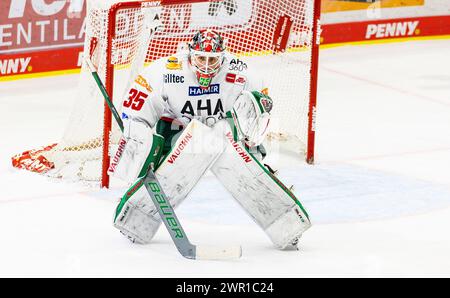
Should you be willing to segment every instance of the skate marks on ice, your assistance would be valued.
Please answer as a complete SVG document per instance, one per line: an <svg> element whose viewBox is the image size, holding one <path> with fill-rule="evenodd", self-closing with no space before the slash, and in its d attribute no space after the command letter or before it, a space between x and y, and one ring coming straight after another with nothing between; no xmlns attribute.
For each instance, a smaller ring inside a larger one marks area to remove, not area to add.
<svg viewBox="0 0 450 298"><path fill-rule="evenodd" d="M450 188L435 183L381 171L350 165L335 164L337 165L317 165L313 167L304 167L293 170L288 170L284 173L298 191L314 223L319 224L326 224L386 219L425 213L442 208L450 207Z"/></svg>
<svg viewBox="0 0 450 298"><path fill-rule="evenodd" d="M370 169L351 165L335 164L331 165L300 166L293 168L287 168L280 170L279 178L288 186L293 185L295 193L309 214L313 224L329 224L388 219L425 213L443 208L450 207L450 188L435 183ZM236 225L243 224L252 224L251 220L241 208L212 175L207 175L200 182L180 208L180 216L188 218L192 220L214 224Z"/></svg>

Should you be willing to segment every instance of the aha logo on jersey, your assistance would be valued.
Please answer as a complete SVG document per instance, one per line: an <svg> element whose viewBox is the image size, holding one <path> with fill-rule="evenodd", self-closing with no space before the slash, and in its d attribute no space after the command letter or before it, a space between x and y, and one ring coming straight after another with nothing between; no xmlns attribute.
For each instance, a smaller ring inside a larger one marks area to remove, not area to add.
<svg viewBox="0 0 450 298"><path fill-rule="evenodd" d="M196 104L196 108L194 108L195 102L194 103L190 101L186 101L186 102L181 111L181 113L186 115L188 114L192 116L196 116L196 112L198 117L202 114L202 110L206 112L206 116L215 116L224 114L224 111L223 104L221 100L222 99L218 99L213 110L213 103L210 99L204 100L199 99L201 100L197 100Z"/></svg>

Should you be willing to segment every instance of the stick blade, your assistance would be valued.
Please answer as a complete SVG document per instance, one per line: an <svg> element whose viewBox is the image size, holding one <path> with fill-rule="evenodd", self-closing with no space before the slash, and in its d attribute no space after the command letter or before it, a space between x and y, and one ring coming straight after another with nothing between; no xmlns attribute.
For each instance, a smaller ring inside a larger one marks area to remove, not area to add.
<svg viewBox="0 0 450 298"><path fill-rule="evenodd" d="M221 247L205 246L196 246L196 260L230 260L239 259L242 255L242 247L240 246Z"/></svg>

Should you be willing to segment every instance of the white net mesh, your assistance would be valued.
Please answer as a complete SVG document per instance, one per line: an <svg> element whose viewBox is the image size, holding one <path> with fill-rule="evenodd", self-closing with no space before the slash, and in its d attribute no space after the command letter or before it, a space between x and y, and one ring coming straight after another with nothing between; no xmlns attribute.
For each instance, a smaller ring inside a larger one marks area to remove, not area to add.
<svg viewBox="0 0 450 298"><path fill-rule="evenodd" d="M305 151L307 140L310 88L311 52L313 29L313 0L228 0L119 10L115 18L115 33L109 31L108 15L112 4L125 1L90 0L88 4L88 14L86 24L86 36L85 53L91 53L91 59L98 68L98 72L105 85L111 84L113 88L113 99L116 107L120 108L129 83L146 65L159 58L171 55L184 48L198 29L211 28L219 31L227 41L227 48L230 52L239 56L244 56L249 65L265 75L270 94L275 103L271 122L272 138L296 139L295 150L299 152ZM82 70L79 94L68 127L59 145L45 156L55 163L56 168L51 175L78 180L99 181L102 175L102 157L104 137L104 100L85 64ZM285 51L275 51L275 44L283 43L283 38L278 38L277 32L284 32L289 25L292 26ZM117 143L120 134L117 125L113 122L110 145ZM108 44L108 36L113 36L111 50L111 61L107 60ZM114 65L113 79L107 72L107 66ZM142 7L152 5L147 3Z"/></svg>

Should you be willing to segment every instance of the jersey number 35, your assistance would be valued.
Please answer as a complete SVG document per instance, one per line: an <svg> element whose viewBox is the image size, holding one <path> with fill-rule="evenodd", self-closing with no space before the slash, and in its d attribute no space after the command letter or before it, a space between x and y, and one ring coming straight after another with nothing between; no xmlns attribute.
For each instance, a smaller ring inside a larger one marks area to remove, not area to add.
<svg viewBox="0 0 450 298"><path fill-rule="evenodd" d="M131 89L129 93L129 97L128 100L124 101L123 106L127 108L130 108L134 110L139 111L141 110L145 102L145 100L148 96L148 94L139 91L135 89Z"/></svg>

